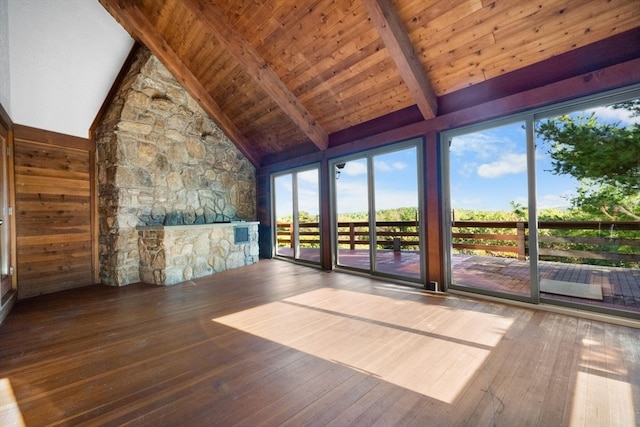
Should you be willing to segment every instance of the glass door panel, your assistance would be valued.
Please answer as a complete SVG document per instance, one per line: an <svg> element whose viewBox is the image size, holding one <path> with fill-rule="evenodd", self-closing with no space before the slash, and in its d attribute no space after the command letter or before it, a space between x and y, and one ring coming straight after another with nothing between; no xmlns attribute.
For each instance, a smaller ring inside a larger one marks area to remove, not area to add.
<svg viewBox="0 0 640 427"><path fill-rule="evenodd" d="M453 136L449 140L449 176L451 263L451 286L476 289L489 293L505 293L530 298L530 262L528 252L528 221L529 191L526 125L524 121Z"/></svg>
<svg viewBox="0 0 640 427"><path fill-rule="evenodd" d="M336 261L338 265L367 270L371 269L370 239L369 220L370 199L369 194L369 167L367 158L361 158L335 164L335 208L337 224L337 248Z"/></svg>
<svg viewBox="0 0 640 427"><path fill-rule="evenodd" d="M581 108L574 108L538 118L535 125L536 130L538 189L540 282L541 298L557 303L584 304L594 307L640 312L640 183L639 172L640 144L640 98L627 101L590 103Z"/></svg>
<svg viewBox="0 0 640 427"><path fill-rule="evenodd" d="M362 157L338 159L331 163L335 174L333 191L335 220L333 233L336 244L335 256L338 265L367 271L371 273L399 277L422 283L424 261L421 239L419 184L420 145L417 140L362 153Z"/></svg>
<svg viewBox="0 0 640 427"><path fill-rule="evenodd" d="M417 150L415 146L404 150L377 155L373 159L374 170L376 242L375 249L375 270L384 273L404 276L420 279L422 261L419 232L418 187Z"/></svg>
<svg viewBox="0 0 640 427"><path fill-rule="evenodd" d="M274 185L274 203L276 230L275 234L276 244L276 255L292 257L294 256L295 243L293 221L293 174L278 175L273 179Z"/></svg>
<svg viewBox="0 0 640 427"><path fill-rule="evenodd" d="M319 174L317 169L314 169L296 173L297 183L298 240L299 246L299 259L320 263L320 230L319 217L320 207Z"/></svg>
<svg viewBox="0 0 640 427"><path fill-rule="evenodd" d="M276 255L320 263L320 222L319 213L320 209L319 168L298 170L273 176L274 207L276 250Z"/></svg>

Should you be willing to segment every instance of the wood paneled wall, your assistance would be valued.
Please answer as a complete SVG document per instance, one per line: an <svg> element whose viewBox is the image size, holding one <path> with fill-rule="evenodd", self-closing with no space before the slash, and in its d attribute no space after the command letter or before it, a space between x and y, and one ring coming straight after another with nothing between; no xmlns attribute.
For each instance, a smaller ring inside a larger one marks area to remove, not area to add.
<svg viewBox="0 0 640 427"><path fill-rule="evenodd" d="M95 150L90 140L16 125L14 139L15 189L15 213L16 225L18 298L24 298L94 284L95 254L92 211L95 204L94 178L95 172Z"/></svg>

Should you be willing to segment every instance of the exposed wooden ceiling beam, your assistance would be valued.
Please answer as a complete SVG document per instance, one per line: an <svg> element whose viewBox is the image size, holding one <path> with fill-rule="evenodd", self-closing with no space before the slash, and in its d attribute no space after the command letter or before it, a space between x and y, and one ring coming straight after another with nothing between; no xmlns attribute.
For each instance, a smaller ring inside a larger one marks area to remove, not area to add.
<svg viewBox="0 0 640 427"><path fill-rule="evenodd" d="M205 21L208 25L208 29L227 50L242 66L249 75L260 84L262 88L280 107L284 112L308 137L320 150L325 150L328 146L328 134L299 100L288 88L273 70L252 46L235 28L216 4L212 1L202 2L191 0L184 0L183 3L193 12L196 17Z"/></svg>
<svg viewBox="0 0 640 427"><path fill-rule="evenodd" d="M103 6L134 38L148 47L152 52L184 87L199 103L208 115L219 125L221 129L232 141L254 166L259 167L261 162L260 158L244 135L224 112L213 98L188 68L148 19L131 0L99 0Z"/></svg>
<svg viewBox="0 0 640 427"><path fill-rule="evenodd" d="M392 1L388 0L362 0L368 11L371 19L382 39L390 55L393 59L405 83L411 92L418 107L425 119L429 119L437 116L437 97L422 64L416 56L415 51L404 26Z"/></svg>

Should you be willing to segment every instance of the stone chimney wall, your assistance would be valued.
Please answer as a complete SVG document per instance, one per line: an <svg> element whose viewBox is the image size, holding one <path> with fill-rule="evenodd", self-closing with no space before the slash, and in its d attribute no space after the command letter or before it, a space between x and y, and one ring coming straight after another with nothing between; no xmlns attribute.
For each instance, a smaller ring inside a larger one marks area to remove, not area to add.
<svg viewBox="0 0 640 427"><path fill-rule="evenodd" d="M256 192L255 169L252 165L158 60L145 48L141 48L97 131L98 180L100 235L99 241L100 277L102 283L120 286L140 281L137 226L202 224L237 220L254 221L256 217Z"/></svg>

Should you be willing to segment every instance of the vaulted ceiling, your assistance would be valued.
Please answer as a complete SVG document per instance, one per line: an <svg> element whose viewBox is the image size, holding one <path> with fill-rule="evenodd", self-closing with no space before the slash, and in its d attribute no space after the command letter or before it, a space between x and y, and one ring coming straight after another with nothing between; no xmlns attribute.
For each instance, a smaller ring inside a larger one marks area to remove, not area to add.
<svg viewBox="0 0 640 427"><path fill-rule="evenodd" d="M325 149L342 141L344 132L385 117L392 117L399 122L430 119L446 110L443 101L475 85L482 85L519 71L622 34L628 34L617 43L639 43L640 7L638 0L446 0L99 0L103 5L134 38L148 47L201 104L207 112L257 167L266 161ZM540 76L520 73L519 77L541 81ZM598 58L580 56L581 63L597 62Z"/></svg>

